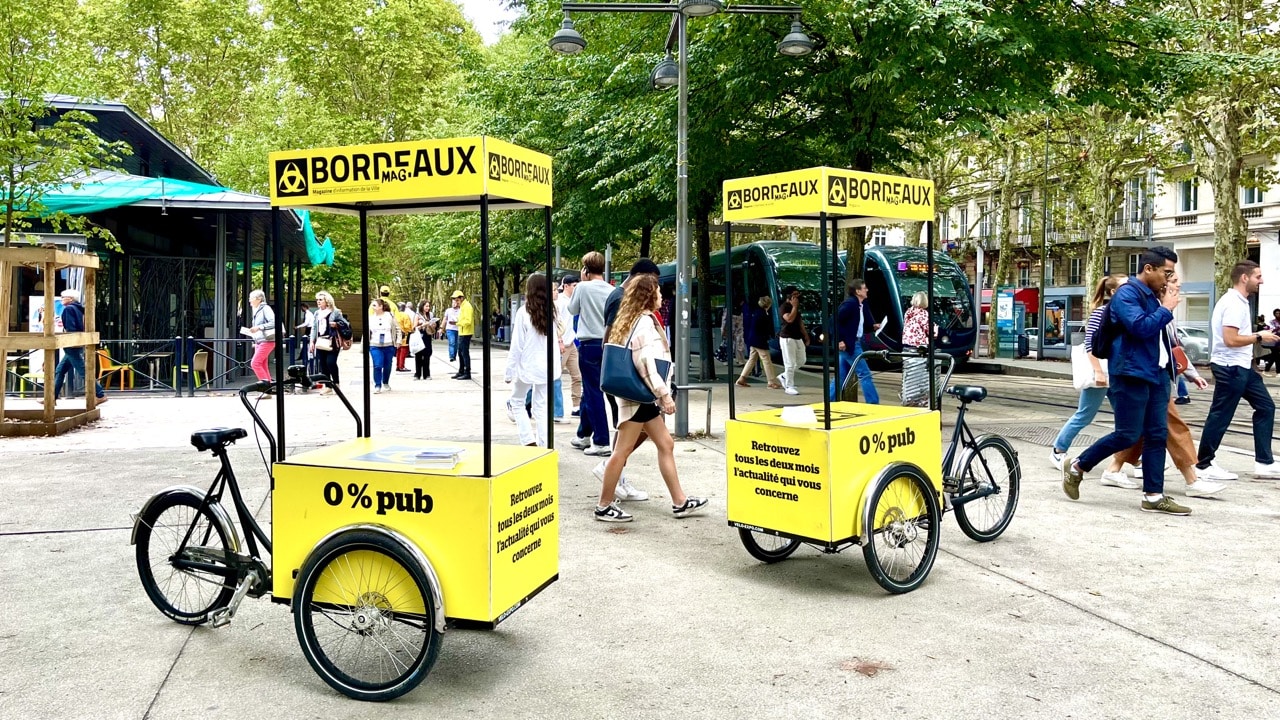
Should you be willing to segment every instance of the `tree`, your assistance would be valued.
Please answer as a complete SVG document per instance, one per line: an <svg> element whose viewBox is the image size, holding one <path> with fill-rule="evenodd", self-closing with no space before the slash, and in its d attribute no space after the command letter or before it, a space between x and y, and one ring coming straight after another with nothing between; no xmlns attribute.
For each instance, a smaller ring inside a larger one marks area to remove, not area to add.
<svg viewBox="0 0 1280 720"><path fill-rule="evenodd" d="M1182 0L1180 7L1189 23L1177 46L1184 54L1185 83L1177 88L1184 95L1178 103L1176 117L1190 147L1197 174L1208 179L1214 198L1214 225L1215 295L1231 286L1229 274L1233 264L1246 257L1248 226L1240 211L1239 189L1246 155L1257 152L1270 156L1280 150L1280 133L1276 133L1276 117L1280 110L1280 49L1275 30L1280 19L1280 7L1267 0Z"/></svg>
<svg viewBox="0 0 1280 720"><path fill-rule="evenodd" d="M76 91L75 82L86 67L85 56L80 53L76 1L66 0L38 4L16 0L3 0L5 21L0 36L4 46L0 61L0 189L3 202L3 244L10 247L15 235L33 227L36 218L56 231L72 231L111 239L109 231L91 226L84 218L48 212L41 199L55 186L82 181L91 169L112 166L127 149L123 145L106 143L92 131L93 116L79 111L56 113L45 95Z"/></svg>

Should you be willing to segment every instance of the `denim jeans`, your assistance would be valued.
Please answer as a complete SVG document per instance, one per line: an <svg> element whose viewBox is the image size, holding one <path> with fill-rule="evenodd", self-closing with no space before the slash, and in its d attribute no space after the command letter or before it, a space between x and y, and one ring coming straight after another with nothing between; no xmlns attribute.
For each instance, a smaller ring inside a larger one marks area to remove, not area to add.
<svg viewBox="0 0 1280 720"><path fill-rule="evenodd" d="M458 338L458 330L446 330L446 336L448 345L449 361L454 362L457 356Z"/></svg>
<svg viewBox="0 0 1280 720"><path fill-rule="evenodd" d="M372 374L374 385L376 389L389 384L391 373L392 363L394 359L396 350L395 346L370 346L370 353L373 367Z"/></svg>
<svg viewBox="0 0 1280 720"><path fill-rule="evenodd" d="M61 358L55 367L55 399L60 397L65 377L71 379L69 392L73 392L75 387L75 378L79 376L83 381L86 373L83 348L74 347L63 349ZM95 383L97 399L105 398L105 392L101 383Z"/></svg>
<svg viewBox="0 0 1280 720"><path fill-rule="evenodd" d="M1052 446L1054 451L1064 453L1070 449L1072 443L1081 430L1093 421L1108 393L1108 387L1090 387L1080 392L1078 407L1076 411L1068 420L1061 429Z"/></svg>
<svg viewBox="0 0 1280 720"><path fill-rule="evenodd" d="M563 400L561 378L557 378L553 384L553 416L556 418L564 418ZM526 408L531 408L533 400L532 389L526 392L525 403Z"/></svg>
<svg viewBox="0 0 1280 720"><path fill-rule="evenodd" d="M1245 400L1253 409L1252 420L1256 462L1267 464L1273 462L1271 443L1274 424L1275 404L1263 382L1260 374L1251 367L1228 366L1212 364L1211 368L1215 380L1214 393L1199 444L1197 468L1206 469L1213 459L1241 399Z"/></svg>
<svg viewBox="0 0 1280 720"><path fill-rule="evenodd" d="M839 352L838 373L835 390L831 399L838 400L846 378L850 369L854 367L854 360L862 351L861 341L856 341L852 348ZM873 381L871 372L865 361L859 361L855 370L859 379L862 392L862 402L870 404L879 404L879 396Z"/></svg>
<svg viewBox="0 0 1280 720"><path fill-rule="evenodd" d="M577 433L578 437L592 436L594 445L609 445L609 425L604 396L600 388L603 348L600 339L582 340L579 350L579 360L583 383L583 394L580 409L580 425Z"/></svg>
<svg viewBox="0 0 1280 720"><path fill-rule="evenodd" d="M1127 376L1111 375L1108 393L1115 413L1115 430L1086 449L1078 458L1079 467L1087 472L1113 455L1132 446L1140 439L1144 442L1142 455L1143 489L1146 494L1161 494L1163 490L1167 434L1167 415L1171 383L1167 374L1160 372L1160 382L1154 384L1140 379Z"/></svg>

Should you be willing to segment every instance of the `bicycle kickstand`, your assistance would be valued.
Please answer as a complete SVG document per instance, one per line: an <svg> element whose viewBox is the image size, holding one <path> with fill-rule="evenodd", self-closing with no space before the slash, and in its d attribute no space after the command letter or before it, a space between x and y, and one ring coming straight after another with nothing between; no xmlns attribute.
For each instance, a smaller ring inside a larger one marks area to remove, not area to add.
<svg viewBox="0 0 1280 720"><path fill-rule="evenodd" d="M250 570L240 580L227 606L213 611L210 615L210 626L215 628L229 625L233 618L240 604L250 589L259 584L260 579L256 570Z"/></svg>

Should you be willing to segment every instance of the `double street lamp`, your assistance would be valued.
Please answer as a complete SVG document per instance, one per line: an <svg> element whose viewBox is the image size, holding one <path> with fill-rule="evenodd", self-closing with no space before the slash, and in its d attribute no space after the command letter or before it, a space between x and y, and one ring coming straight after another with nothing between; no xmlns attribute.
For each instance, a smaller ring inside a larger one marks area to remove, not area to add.
<svg viewBox="0 0 1280 720"><path fill-rule="evenodd" d="M585 49L587 42L576 29L569 16L570 12L617 12L674 14L666 41L666 56L650 73L650 84L653 89L678 88L678 111L676 172L677 272L674 311L676 386L687 385L690 360L689 329L691 311L689 279L692 253L688 206L688 56L686 23L688 18L709 16L720 12L761 15L788 15L792 17L790 32L777 44L778 53L792 57L806 56L814 50L814 42L805 34L800 21L801 8L797 6L743 5L726 6L721 0L681 0L667 3L639 2L562 2L563 24L549 42L550 49L560 54L575 55ZM678 436L688 436L688 394L680 393L677 397L674 433ZM677 49L676 60L671 55L673 43Z"/></svg>

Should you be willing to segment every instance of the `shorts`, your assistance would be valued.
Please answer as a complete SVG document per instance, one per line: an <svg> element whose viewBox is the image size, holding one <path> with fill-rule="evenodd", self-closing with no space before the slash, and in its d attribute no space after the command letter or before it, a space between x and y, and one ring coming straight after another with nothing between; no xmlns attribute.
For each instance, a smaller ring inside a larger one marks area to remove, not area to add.
<svg viewBox="0 0 1280 720"><path fill-rule="evenodd" d="M658 418L661 414L659 407L654 403L647 403L639 406L628 421L643 424L651 420Z"/></svg>

